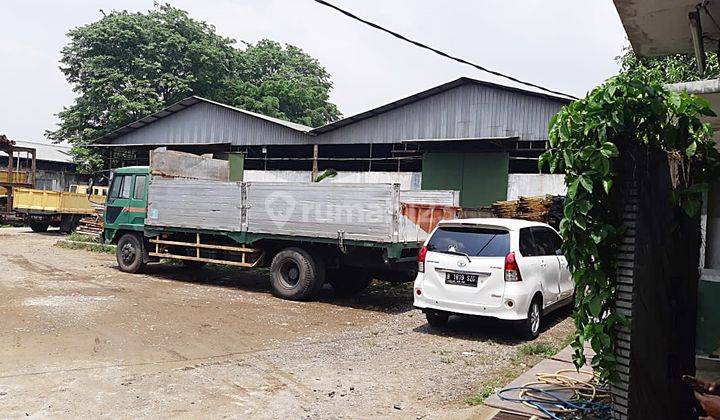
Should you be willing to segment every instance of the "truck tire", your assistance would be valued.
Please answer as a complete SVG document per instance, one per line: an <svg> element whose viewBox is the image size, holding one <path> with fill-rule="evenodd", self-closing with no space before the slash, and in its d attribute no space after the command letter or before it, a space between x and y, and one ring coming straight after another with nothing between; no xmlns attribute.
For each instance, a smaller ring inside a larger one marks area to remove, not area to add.
<svg viewBox="0 0 720 420"><path fill-rule="evenodd" d="M347 297L355 295L367 288L371 283L373 279L373 275L369 272L360 268L342 268L338 270L334 270L328 274L328 281L338 295Z"/></svg>
<svg viewBox="0 0 720 420"><path fill-rule="evenodd" d="M144 269L146 265L143 259L143 245L137 234L127 233L122 235L117 244L116 253L116 257L118 265L121 271L131 273L141 273Z"/></svg>
<svg viewBox="0 0 720 420"><path fill-rule="evenodd" d="M293 300L302 300L310 298L317 289L317 283L323 281L313 257L307 252L299 248L291 247L283 250L276 254L271 263L270 269L271 273L271 283L272 293L276 296L284 299Z"/></svg>
<svg viewBox="0 0 720 420"><path fill-rule="evenodd" d="M60 231L65 234L69 234L75 231L79 223L79 217L74 215L63 215L61 218L60 227Z"/></svg>
<svg viewBox="0 0 720 420"><path fill-rule="evenodd" d="M37 221L30 221L28 224L32 231L35 232L40 233L48 231L49 223Z"/></svg>

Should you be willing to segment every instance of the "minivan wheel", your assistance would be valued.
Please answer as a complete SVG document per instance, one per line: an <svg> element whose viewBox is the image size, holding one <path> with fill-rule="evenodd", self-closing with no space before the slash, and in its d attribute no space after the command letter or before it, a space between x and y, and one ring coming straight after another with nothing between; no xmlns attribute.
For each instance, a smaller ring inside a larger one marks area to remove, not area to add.
<svg viewBox="0 0 720 420"><path fill-rule="evenodd" d="M536 298L531 302L528 312L527 319L521 322L521 332L528 340L533 340L539 336L540 331L542 324L542 309L540 299Z"/></svg>
<svg viewBox="0 0 720 420"><path fill-rule="evenodd" d="M116 257L120 270L129 273L139 273L143 271L146 265L143 259L143 248L141 242L136 234L126 233L118 240L116 251Z"/></svg>
<svg viewBox="0 0 720 420"><path fill-rule="evenodd" d="M437 328L445 326L448 322L449 318L449 314L445 312L433 311L425 311L426 318L431 327Z"/></svg>

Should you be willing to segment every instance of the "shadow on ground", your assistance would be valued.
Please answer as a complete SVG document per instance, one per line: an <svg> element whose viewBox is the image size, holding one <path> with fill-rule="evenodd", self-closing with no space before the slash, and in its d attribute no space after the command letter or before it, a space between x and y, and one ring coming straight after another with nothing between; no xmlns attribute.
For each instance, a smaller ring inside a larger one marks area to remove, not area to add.
<svg viewBox="0 0 720 420"><path fill-rule="evenodd" d="M269 273L265 270L243 269L212 265L198 269L189 269L179 264L161 264L148 264L145 274L161 279L182 282L239 289L250 292L271 293ZM412 310L413 297L412 292L412 283L392 283L375 281L370 287L353 297L346 297L338 296L329 284L325 285L312 300L318 302L350 308L394 314L403 313Z"/></svg>
<svg viewBox="0 0 720 420"><path fill-rule="evenodd" d="M443 327L435 328L426 323L414 329L415 332L439 336L456 338L475 341L492 341L500 344L515 345L526 343L528 341L519 334L514 323L485 317L469 316L451 316L447 324ZM571 307L566 307L552 312L544 317L541 334L550 329L571 315L572 311Z"/></svg>

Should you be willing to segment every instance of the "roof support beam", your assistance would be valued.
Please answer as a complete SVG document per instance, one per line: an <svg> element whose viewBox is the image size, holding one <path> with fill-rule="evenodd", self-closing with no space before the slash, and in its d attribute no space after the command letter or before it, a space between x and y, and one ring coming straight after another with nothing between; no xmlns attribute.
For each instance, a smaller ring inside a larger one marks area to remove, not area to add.
<svg viewBox="0 0 720 420"><path fill-rule="evenodd" d="M699 10L690 11L688 15L693 46L697 66L700 76L703 76L706 66L706 56L705 54L702 27Z"/></svg>

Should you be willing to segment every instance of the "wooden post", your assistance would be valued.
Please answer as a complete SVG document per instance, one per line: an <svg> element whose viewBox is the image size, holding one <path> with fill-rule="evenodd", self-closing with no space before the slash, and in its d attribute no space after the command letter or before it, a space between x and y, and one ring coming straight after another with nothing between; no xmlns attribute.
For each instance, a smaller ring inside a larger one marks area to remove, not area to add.
<svg viewBox="0 0 720 420"><path fill-rule="evenodd" d="M700 250L700 217L690 218L670 200L673 187L670 164L666 153L636 144L622 144L620 148L620 203L622 222L626 228L618 257L618 296L615 310L630 318L631 328L619 328L615 349L621 381L612 386L614 417L621 419L665 418L670 419L693 419L693 396L690 388L682 382L682 375L695 375L695 339Z"/></svg>
<svg viewBox="0 0 720 420"><path fill-rule="evenodd" d="M313 146L313 154L312 167L311 178L311 182L315 181L318 175L318 163L319 147L316 143Z"/></svg>
<svg viewBox="0 0 720 420"><path fill-rule="evenodd" d="M370 150L369 157L370 158L369 162L368 171L370 172L372 171L372 167L373 149L373 145L374 144L370 143L369 150Z"/></svg>
<svg viewBox="0 0 720 420"><path fill-rule="evenodd" d="M14 150L11 144L8 150L8 186L6 187L7 193L6 211L9 213L13 211L13 185L15 177L14 174Z"/></svg>
<svg viewBox="0 0 720 420"><path fill-rule="evenodd" d="M36 181L36 151L34 148L31 153L32 157L31 164L31 169L32 183L31 181L32 188L35 188L37 182Z"/></svg>

